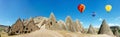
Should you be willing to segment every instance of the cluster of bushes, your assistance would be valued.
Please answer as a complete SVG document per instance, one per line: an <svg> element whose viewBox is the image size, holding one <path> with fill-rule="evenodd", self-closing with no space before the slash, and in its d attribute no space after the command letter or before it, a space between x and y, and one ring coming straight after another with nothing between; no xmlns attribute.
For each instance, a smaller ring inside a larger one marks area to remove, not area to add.
<svg viewBox="0 0 120 37"><path fill-rule="evenodd" d="M120 30L117 31L120 33Z"/></svg>
<svg viewBox="0 0 120 37"><path fill-rule="evenodd" d="M5 29L1 28L0 27L0 32Z"/></svg>

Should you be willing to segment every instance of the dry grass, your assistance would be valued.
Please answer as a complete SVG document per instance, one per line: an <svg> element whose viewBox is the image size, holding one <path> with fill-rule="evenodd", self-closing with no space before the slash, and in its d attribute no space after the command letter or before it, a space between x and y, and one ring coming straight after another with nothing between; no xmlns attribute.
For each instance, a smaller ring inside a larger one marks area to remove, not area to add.
<svg viewBox="0 0 120 37"><path fill-rule="evenodd" d="M2 31L1 30L0 35L2 37L8 37L8 34L6 32Z"/></svg>

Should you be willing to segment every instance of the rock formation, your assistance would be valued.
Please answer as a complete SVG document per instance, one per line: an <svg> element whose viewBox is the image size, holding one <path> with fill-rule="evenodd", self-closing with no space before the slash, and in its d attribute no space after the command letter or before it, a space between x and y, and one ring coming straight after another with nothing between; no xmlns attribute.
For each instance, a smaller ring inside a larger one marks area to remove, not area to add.
<svg viewBox="0 0 120 37"><path fill-rule="evenodd" d="M82 25L78 19L75 21L77 25L77 31L83 33L84 33L84 29Z"/></svg>
<svg viewBox="0 0 120 37"><path fill-rule="evenodd" d="M54 30L58 30L59 28L59 26L53 13L51 13L49 18L48 22L51 24L50 29Z"/></svg>
<svg viewBox="0 0 120 37"><path fill-rule="evenodd" d="M95 30L91 24L90 25L87 33L90 34L97 34Z"/></svg>
<svg viewBox="0 0 120 37"><path fill-rule="evenodd" d="M67 29L69 31L75 32L74 31L73 26L73 22L70 16L67 16L65 23L66 23Z"/></svg>
<svg viewBox="0 0 120 37"><path fill-rule="evenodd" d="M120 35L117 28L115 28L115 31L114 29L113 33L116 37L120 37Z"/></svg>
<svg viewBox="0 0 120 37"><path fill-rule="evenodd" d="M66 30L66 28L67 28L65 23L63 22L65 21L59 20L58 23L60 27L60 30Z"/></svg>
<svg viewBox="0 0 120 37"><path fill-rule="evenodd" d="M26 33L30 33L31 32L39 29L40 28L36 25L35 24L33 19L29 20L31 21L26 21L25 23L25 20L23 24L23 20L22 22L20 18L16 21L16 23L12 25L12 26L8 28L8 32L6 32L10 35L14 35Z"/></svg>
<svg viewBox="0 0 120 37"><path fill-rule="evenodd" d="M29 33L36 30L39 30L39 27L36 25L35 24L33 19L32 18L26 26L24 26L24 31L23 29L24 33Z"/></svg>
<svg viewBox="0 0 120 37"><path fill-rule="evenodd" d="M28 19L23 20L23 21L19 18L16 22L16 23L11 26L8 27L8 29L7 33L10 35L14 35L21 34L30 33L37 30L48 30L55 31L53 30L58 31L63 31L73 33L73 32L77 33L81 33L79 34L84 33L85 33L85 31L82 25L78 19L76 21L72 21L71 17L69 16L66 17L65 22L61 20L57 21L53 13L51 13L49 17L50 18L43 17L41 16ZM110 28L107 24L105 20L104 19L99 30L98 34L102 34L113 35L113 34ZM90 26L87 33L92 34L96 34L96 32L92 26L91 24ZM118 32L116 31L114 31L114 35L118 36ZM61 33L61 34L65 34L63 33L65 32Z"/></svg>
<svg viewBox="0 0 120 37"><path fill-rule="evenodd" d="M98 34L102 34L113 35L113 34L110 28L106 22L107 21L103 20L100 28Z"/></svg>
<svg viewBox="0 0 120 37"><path fill-rule="evenodd" d="M24 25L20 18L15 22L17 23L13 24L9 32L9 34L13 35L17 34L21 34L23 30Z"/></svg>

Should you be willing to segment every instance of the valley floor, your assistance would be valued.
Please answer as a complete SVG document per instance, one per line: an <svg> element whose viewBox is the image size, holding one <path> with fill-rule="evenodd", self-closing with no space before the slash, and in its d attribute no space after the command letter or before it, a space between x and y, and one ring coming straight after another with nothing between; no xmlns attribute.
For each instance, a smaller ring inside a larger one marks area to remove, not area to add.
<svg viewBox="0 0 120 37"><path fill-rule="evenodd" d="M83 34L79 32L73 32L61 31L56 31L58 30L54 31L56 30L52 31L54 30L40 29L42 30L37 30L31 33L18 35L10 36L7 37L113 37L115 36L111 36L104 34L98 34L100 35L96 34Z"/></svg>

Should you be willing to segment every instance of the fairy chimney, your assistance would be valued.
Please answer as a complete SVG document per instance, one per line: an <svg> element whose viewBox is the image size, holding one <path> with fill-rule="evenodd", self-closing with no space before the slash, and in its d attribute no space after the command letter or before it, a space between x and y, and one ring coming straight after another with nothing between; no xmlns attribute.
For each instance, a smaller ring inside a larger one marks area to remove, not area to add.
<svg viewBox="0 0 120 37"><path fill-rule="evenodd" d="M82 25L78 19L76 19L77 29L78 27L78 32L84 33L84 29Z"/></svg>
<svg viewBox="0 0 120 37"><path fill-rule="evenodd" d="M69 31L73 31L71 32L75 31L73 29L73 25L72 27L73 22L70 16L67 16L65 23L66 23L67 29Z"/></svg>
<svg viewBox="0 0 120 37"><path fill-rule="evenodd" d="M49 19L50 21L55 22L56 22L56 19L53 13L51 13Z"/></svg>
<svg viewBox="0 0 120 37"><path fill-rule="evenodd" d="M47 19L48 18L44 18L44 20L43 18L39 24L37 24L41 30L42 25L43 26L45 26L45 29L50 29L51 24L50 23Z"/></svg>
<svg viewBox="0 0 120 37"><path fill-rule="evenodd" d="M87 33L90 34L97 34L95 30L91 24L90 25Z"/></svg>
<svg viewBox="0 0 120 37"><path fill-rule="evenodd" d="M103 20L100 28L98 34L102 34L113 35L113 34L110 28L106 22L107 21Z"/></svg>
<svg viewBox="0 0 120 37"><path fill-rule="evenodd" d="M23 23L20 18L16 21L16 23L12 25L11 30L9 33L11 34L9 35L12 35L21 34L23 30L23 25L24 27Z"/></svg>
<svg viewBox="0 0 120 37"><path fill-rule="evenodd" d="M79 25L75 22L73 22L72 26L73 32L78 32L78 29L80 28L76 27Z"/></svg>
<svg viewBox="0 0 120 37"><path fill-rule="evenodd" d="M59 26L53 13L51 13L49 19L49 21L48 21L51 25L50 29L54 30L58 30L59 28Z"/></svg>
<svg viewBox="0 0 120 37"><path fill-rule="evenodd" d="M60 27L60 30L66 30L66 24L63 22L65 21L59 20L58 23Z"/></svg>
<svg viewBox="0 0 120 37"><path fill-rule="evenodd" d="M26 26L24 26L24 33L30 33L31 32L39 29L40 28L36 25L35 24L33 19L30 19L30 20Z"/></svg>

